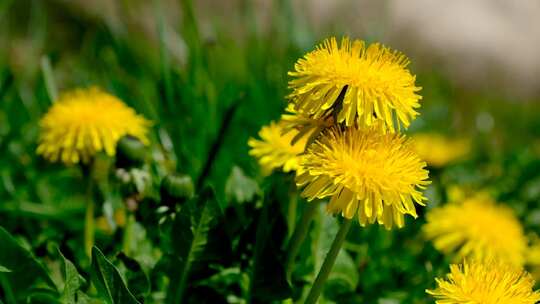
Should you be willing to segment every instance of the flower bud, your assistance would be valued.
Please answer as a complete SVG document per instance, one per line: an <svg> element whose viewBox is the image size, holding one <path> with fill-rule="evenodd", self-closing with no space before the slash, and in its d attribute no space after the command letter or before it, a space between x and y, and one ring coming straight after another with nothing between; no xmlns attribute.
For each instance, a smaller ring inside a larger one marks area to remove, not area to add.
<svg viewBox="0 0 540 304"><path fill-rule="evenodd" d="M138 167L142 165L146 157L146 149L143 143L136 138L131 136L123 136L119 141L117 145L116 158L116 167L121 168Z"/></svg>
<svg viewBox="0 0 540 304"><path fill-rule="evenodd" d="M194 196L194 185L190 176L186 175L175 175L171 174L166 176L162 181L160 189L162 202L168 205L173 205L177 203L181 203L190 198Z"/></svg>

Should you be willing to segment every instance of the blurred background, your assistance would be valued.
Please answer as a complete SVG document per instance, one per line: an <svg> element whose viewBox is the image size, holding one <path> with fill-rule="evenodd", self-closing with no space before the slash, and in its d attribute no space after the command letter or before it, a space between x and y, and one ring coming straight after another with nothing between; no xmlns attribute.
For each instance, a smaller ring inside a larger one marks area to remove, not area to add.
<svg viewBox="0 0 540 304"><path fill-rule="evenodd" d="M450 165L434 166L431 174L435 183L426 191L432 207L446 201L452 189L482 189L513 207L529 233L540 231L540 9L539 1L467 0L443 1L415 0L404 1L244 0L215 1L211 0L114 1L106 0L0 0L0 224L17 235L40 257L47 257L55 245L76 252L83 208L77 169L47 163L35 154L40 117L47 111L57 93L73 88L97 85L117 96L153 122L151 134L153 159L160 163L161 177L167 171L183 172L196 179L207 174L223 206L227 205L227 181L236 166L258 181L263 180L257 164L248 154L247 139L256 135L261 126L278 119L286 103L288 73L297 59L327 37L345 35L370 42L378 41L407 55L423 96L421 114L406 133L412 134L428 132L468 141L473 146L464 158ZM424 250L421 242L400 244L391 241L419 228L421 220L402 231L387 235L376 227L358 231L359 238L384 239L368 253L361 246L358 263L368 280L358 283L366 299L387 303L426 303L424 291L434 275L444 273L446 267L432 250L428 255L442 266L438 268L415 259ZM400 253L403 246L409 246L406 256L378 258L376 254L388 252ZM111 248L114 239L105 233L97 241ZM415 273L416 266L431 269L432 273ZM222 139L220 151L215 151L216 137ZM209 158L214 158L213 167L205 168ZM408 287L417 285L415 292L404 292ZM118 199L112 196L103 198L107 203ZM399 271L398 280L392 281L394 271Z"/></svg>
<svg viewBox="0 0 540 304"><path fill-rule="evenodd" d="M206 75L197 85L213 92L214 96L222 94L228 80L241 80L245 82L258 77L265 77L278 86L277 94L285 92L286 71L291 69L296 57L330 35L345 35L370 41L380 41L407 54L413 63L412 70L417 73L428 94L430 81L440 81L453 95L449 108L457 108L465 117L452 116L470 122L495 121L491 109L533 107L540 94L540 3L533 1L509 2L484 0L472 2L461 0L443 4L431 1L320 1L316 0L270 1L193 1L193 15L185 13L179 1L62 1L18 1L2 0L2 34L0 38L3 65L11 71L17 84L24 88L19 94L31 95L27 90L39 84L44 59L50 63L59 90L90 83L108 81L101 76L113 70L127 74L123 79L110 79L106 86L122 85L125 89L140 86L138 73L161 75L165 62L170 69L170 77L174 78L202 61L210 68L229 75L214 75L209 71L198 71ZM424 104L427 108L438 102L435 96L426 95ZM283 94L276 100L265 100L266 104L282 105ZM195 39L200 49L191 49ZM172 79L174 85L183 79ZM140 87L133 92L147 91ZM251 103L261 103L256 97ZM494 122L485 127L497 127Z"/></svg>

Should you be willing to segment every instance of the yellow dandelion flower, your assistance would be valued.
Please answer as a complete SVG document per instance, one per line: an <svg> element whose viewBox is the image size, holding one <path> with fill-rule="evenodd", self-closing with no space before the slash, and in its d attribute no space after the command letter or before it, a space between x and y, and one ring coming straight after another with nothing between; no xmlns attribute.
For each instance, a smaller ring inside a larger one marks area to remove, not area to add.
<svg viewBox="0 0 540 304"><path fill-rule="evenodd" d="M269 174L272 170L280 168L285 172L293 171L298 169L299 155L303 153L305 149L308 136L302 137L292 144L293 140L298 134L298 130L292 130L285 132L284 127L285 123L281 121L277 123L272 122L268 125L262 127L259 133L260 140L252 138L248 139L248 144L251 148L249 154L257 158L264 174Z"/></svg>
<svg viewBox="0 0 540 304"><path fill-rule="evenodd" d="M475 261L469 262L465 262L461 265L451 265L449 274L445 278L437 278L436 282L438 286L435 290L426 290L426 292L435 298L437 304L533 304L540 300L540 293L533 291L534 284L534 280L528 273L521 269L497 260L491 260L482 262Z"/></svg>
<svg viewBox="0 0 540 304"><path fill-rule="evenodd" d="M331 197L327 210L331 213L340 213L345 217L350 219L357 214L361 226L377 221L389 230L394 224L400 227L404 226L404 213L417 217L415 202L423 206L425 199L420 191L428 184L428 171L423 168L427 165L417 157L404 136L393 133L382 133L379 128L374 127L366 129L358 129L350 128L343 131L336 128L329 129L322 134L317 141L308 147L306 154L302 156L296 180L297 185L305 188L301 194L310 201L317 198L321 199Z"/></svg>
<svg viewBox="0 0 540 304"><path fill-rule="evenodd" d="M62 94L40 121L41 131L37 153L49 160L55 162L60 160L66 164L87 163L97 152L104 151L110 156L114 155L117 142L121 137L129 135L137 138L146 144L148 143L147 134L150 123L144 118L136 114L134 110L126 105L119 99L95 87L85 89L78 89Z"/></svg>
<svg viewBox="0 0 540 304"><path fill-rule="evenodd" d="M392 131L401 126L408 127L410 123L418 114L415 109L420 107L421 96L416 93L422 88L415 86L415 77L407 68L409 61L406 56L399 52L390 49L378 43L367 46L365 42L360 40L351 41L347 38L343 38L339 47L335 37L326 40L313 51L308 53L296 62L294 71L289 72L290 76L295 77L289 82L289 86L293 91L288 97L292 102L297 110L317 118L328 116L336 116L338 122L345 122L346 126L351 126L356 122L361 126L370 126L376 121L384 122L382 126Z"/></svg>
<svg viewBox="0 0 540 304"><path fill-rule="evenodd" d="M411 137L415 149L421 158L425 160L430 166L437 167L442 167L454 161L462 158L470 152L471 144L469 139L452 139L436 133L424 133L420 134L415 134Z"/></svg>
<svg viewBox="0 0 540 304"><path fill-rule="evenodd" d="M446 254L456 253L457 258L471 257L476 259L497 258L521 267L524 263L527 246L527 240L519 221L508 207L498 205L486 196L476 196L457 203L452 203L429 211L426 216L427 222L423 228L423 232L428 239L432 240L435 247Z"/></svg>

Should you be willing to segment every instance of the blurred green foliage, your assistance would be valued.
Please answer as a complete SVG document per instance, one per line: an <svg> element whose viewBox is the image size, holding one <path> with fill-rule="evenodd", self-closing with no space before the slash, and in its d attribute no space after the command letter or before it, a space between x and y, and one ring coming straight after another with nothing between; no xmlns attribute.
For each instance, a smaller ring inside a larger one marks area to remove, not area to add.
<svg viewBox="0 0 540 304"><path fill-rule="evenodd" d="M170 26L163 16L164 8L156 1L146 5L156 32L145 35L129 26L119 31L106 21L64 1L4 1L0 3L0 226L0 303L98 303L174 303L181 298L187 303L269 303L304 298L337 230L339 219L327 215L321 207L301 248L290 282L283 267L286 243L306 204L296 196L291 176L276 173L263 179L254 160L248 156L247 138L255 135L262 125L279 118L287 92L287 74L296 59L323 38L292 20L288 1L276 1L271 8L271 22L264 31L257 26L254 10L247 0L240 15L240 29L231 29L217 22L203 35L190 0L181 1L181 23L174 31L186 50L181 59L170 53ZM430 172L433 183L427 190L430 208L446 202L449 186L460 186L473 191L483 189L514 208L528 232L538 232L540 225L540 103L500 99L495 92L476 92L456 88L436 70L419 72L418 81L423 88L424 105L410 132L429 130L474 138L474 152L467 160ZM98 204L98 232L92 259L87 258L82 247L84 199L80 168L47 163L35 155L40 116L46 112L57 91L95 84L114 94L153 122L149 155L134 168L121 168L107 157L98 157L94 171L99 186L93 198ZM450 261L434 250L419 234L425 209L420 208L419 220L408 219L405 229L388 231L376 226L361 228L355 224L326 285L321 303L432 303L423 290L434 287L434 277L444 275ZM192 178L196 194L193 199L165 200L160 186L164 176L181 173ZM347 29L337 28L333 31L339 36L347 33ZM124 237L127 224L132 230L129 238Z"/></svg>

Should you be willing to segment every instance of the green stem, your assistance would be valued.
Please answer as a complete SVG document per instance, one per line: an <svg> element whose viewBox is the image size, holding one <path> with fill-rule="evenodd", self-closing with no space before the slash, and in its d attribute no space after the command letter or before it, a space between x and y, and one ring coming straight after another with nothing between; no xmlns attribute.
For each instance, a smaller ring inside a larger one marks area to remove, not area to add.
<svg viewBox="0 0 540 304"><path fill-rule="evenodd" d="M83 178L87 179L86 200L85 224L84 227L84 248L86 253L88 257L91 257L92 248L94 244L95 226L95 221L94 217L95 209L95 205L93 195L93 180L90 172L92 171L88 168L83 168Z"/></svg>
<svg viewBox="0 0 540 304"><path fill-rule="evenodd" d="M84 244L85 252L87 253L88 257L91 257L91 254L92 248L94 244L94 232L95 228L94 219L94 204L93 200L89 199L87 202L86 207L85 221L84 238Z"/></svg>
<svg viewBox="0 0 540 304"><path fill-rule="evenodd" d="M318 205L319 205L317 201L308 203L303 213L299 223L296 226L288 245L287 250L287 257L285 265L287 279L290 279L294 266L295 259L306 236L309 230L310 224L316 212Z"/></svg>
<svg viewBox="0 0 540 304"><path fill-rule="evenodd" d="M135 218L132 212L128 211L125 212L128 212L127 218L124 230L123 241L123 252L128 256L129 256L131 247L131 243L133 232L132 226L135 221Z"/></svg>
<svg viewBox="0 0 540 304"><path fill-rule="evenodd" d="M288 217L288 236L291 237L296 227L296 219L297 213L298 199L298 195L296 191L294 190L290 190L289 193Z"/></svg>
<svg viewBox="0 0 540 304"><path fill-rule="evenodd" d="M339 252L345 240L352 223L352 220L345 218L335 238L319 272L304 304L312 304L316 303L323 289L324 283L326 282L335 262Z"/></svg>

